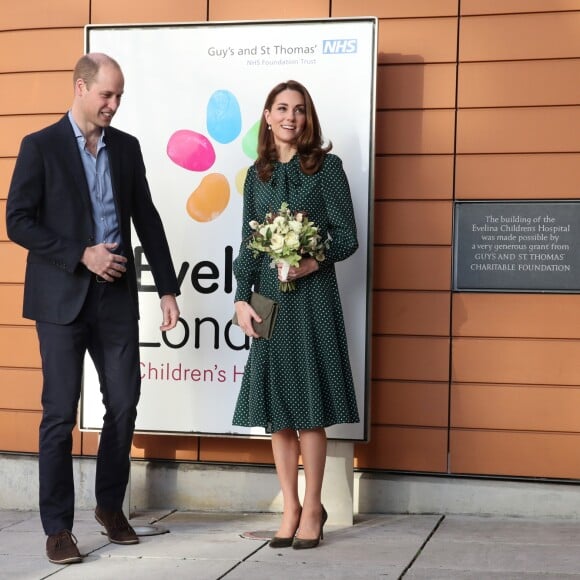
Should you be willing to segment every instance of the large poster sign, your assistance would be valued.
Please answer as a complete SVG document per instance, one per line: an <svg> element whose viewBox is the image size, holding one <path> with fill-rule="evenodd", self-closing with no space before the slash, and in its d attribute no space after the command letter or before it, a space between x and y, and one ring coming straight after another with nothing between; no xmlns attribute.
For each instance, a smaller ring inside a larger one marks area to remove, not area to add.
<svg viewBox="0 0 580 580"><path fill-rule="evenodd" d="M181 319L176 329L166 334L159 331L161 315L150 269L135 237L141 311L141 351L142 395L138 410L137 432L262 436L264 430L233 427L231 420L249 349L249 339L231 322L235 284L231 266L241 243L242 192L245 173L256 157L257 129L266 95L277 83L294 78L306 86L314 99L326 139L333 142L333 152L342 158L352 191L361 248L351 259L337 265L361 423L329 428L330 438L360 440L366 437L366 396L369 380L370 288L376 49L376 18L125 26L89 26L86 30L86 52L106 52L120 62L125 76L125 93L114 125L140 138L153 196L165 225L182 292L179 300ZM86 363L80 423L82 429L101 429L103 412L98 383L92 364Z"/></svg>

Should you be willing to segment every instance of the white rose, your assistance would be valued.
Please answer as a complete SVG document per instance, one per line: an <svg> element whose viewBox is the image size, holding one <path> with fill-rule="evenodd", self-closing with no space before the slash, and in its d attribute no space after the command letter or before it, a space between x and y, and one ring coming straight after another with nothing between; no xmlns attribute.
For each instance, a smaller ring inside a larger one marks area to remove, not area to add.
<svg viewBox="0 0 580 580"><path fill-rule="evenodd" d="M252 230L257 230L259 227L259 223L255 220L253 220L249 222L249 225Z"/></svg>
<svg viewBox="0 0 580 580"><path fill-rule="evenodd" d="M284 217L280 216L278 216L273 220L273 224L277 227L275 228L281 228L284 226L285 222L286 221Z"/></svg>
<svg viewBox="0 0 580 580"><path fill-rule="evenodd" d="M301 232L302 228L302 223L301 223L298 221L291 221L289 224L290 229L298 234Z"/></svg>
<svg viewBox="0 0 580 580"><path fill-rule="evenodd" d="M299 236L294 231L290 231L286 236L286 246L291 249L297 249L300 247L300 243Z"/></svg>
<svg viewBox="0 0 580 580"><path fill-rule="evenodd" d="M270 242L271 247L272 251L276 252L280 252L283 249L284 245L284 236L276 233L272 235Z"/></svg>

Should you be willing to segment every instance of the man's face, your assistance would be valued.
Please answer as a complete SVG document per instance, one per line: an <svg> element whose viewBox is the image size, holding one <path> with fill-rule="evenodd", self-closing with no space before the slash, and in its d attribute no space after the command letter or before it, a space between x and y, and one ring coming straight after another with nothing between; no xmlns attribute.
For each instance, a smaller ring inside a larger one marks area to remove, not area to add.
<svg viewBox="0 0 580 580"><path fill-rule="evenodd" d="M124 79L120 70L114 66L107 64L102 64L93 82L88 86L81 79L79 88L80 90L81 109L84 122L102 128L109 126L119 106L124 89Z"/></svg>

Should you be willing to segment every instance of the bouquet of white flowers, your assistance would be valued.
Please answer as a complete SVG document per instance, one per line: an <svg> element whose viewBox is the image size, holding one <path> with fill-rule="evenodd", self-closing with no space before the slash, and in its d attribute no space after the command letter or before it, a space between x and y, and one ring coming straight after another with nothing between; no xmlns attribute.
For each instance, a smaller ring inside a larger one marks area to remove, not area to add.
<svg viewBox="0 0 580 580"><path fill-rule="evenodd" d="M254 250L254 258L260 253L266 253L272 259L271 266L276 267L278 263L282 263L282 276L285 280L280 282L280 290L284 292L295 290L295 282L286 280L287 273L291 266L297 267L303 256L311 256L321 263L325 258L325 251L328 246L328 240L323 242L315 224L309 220L305 212L298 211L294 212L289 209L287 203L283 202L278 212L270 212L266 214L264 224L253 220L249 222L249 226L253 230L248 247Z"/></svg>

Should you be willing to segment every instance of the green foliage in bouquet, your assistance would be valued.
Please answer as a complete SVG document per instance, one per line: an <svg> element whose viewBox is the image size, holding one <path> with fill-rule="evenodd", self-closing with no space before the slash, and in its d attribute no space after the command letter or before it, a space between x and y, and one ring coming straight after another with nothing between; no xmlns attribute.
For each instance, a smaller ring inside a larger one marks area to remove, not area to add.
<svg viewBox="0 0 580 580"><path fill-rule="evenodd" d="M290 266L297 267L303 256L310 256L321 263L325 258L325 251L328 247L328 240L323 241L314 222L309 220L305 212L301 211L291 211L287 203L283 202L279 211L267 213L262 224L254 220L249 223L252 233L248 245L253 251L255 258L261 253L265 253L271 258L273 268L281 262L287 270ZM280 282L280 290L286 291L295 289L295 283L290 281Z"/></svg>

